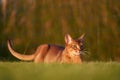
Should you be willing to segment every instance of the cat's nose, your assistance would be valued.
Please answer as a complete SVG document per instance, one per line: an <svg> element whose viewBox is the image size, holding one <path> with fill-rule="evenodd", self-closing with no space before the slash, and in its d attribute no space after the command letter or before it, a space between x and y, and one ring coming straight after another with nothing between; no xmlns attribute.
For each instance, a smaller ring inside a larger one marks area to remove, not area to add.
<svg viewBox="0 0 120 80"><path fill-rule="evenodd" d="M77 54L80 54L81 51L76 51Z"/></svg>
<svg viewBox="0 0 120 80"><path fill-rule="evenodd" d="M76 53L80 53L80 51L76 51Z"/></svg>

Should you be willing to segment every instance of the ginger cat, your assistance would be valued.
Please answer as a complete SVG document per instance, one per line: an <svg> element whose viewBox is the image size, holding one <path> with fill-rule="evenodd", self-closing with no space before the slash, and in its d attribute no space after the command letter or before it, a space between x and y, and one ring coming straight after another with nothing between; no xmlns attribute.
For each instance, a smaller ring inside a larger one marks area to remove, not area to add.
<svg viewBox="0 0 120 80"><path fill-rule="evenodd" d="M8 48L12 55L21 60L29 61L33 61L32 60L36 63L42 62L49 63L55 62L62 63L82 63L81 57L80 55L82 52L83 40L84 34L79 38L75 40L73 39L72 38L69 34L66 34L64 40L65 38L65 47L60 46L56 45L46 44L41 45L37 48L36 52L30 55L27 55L21 54L13 50L11 46L10 41L7 42Z"/></svg>

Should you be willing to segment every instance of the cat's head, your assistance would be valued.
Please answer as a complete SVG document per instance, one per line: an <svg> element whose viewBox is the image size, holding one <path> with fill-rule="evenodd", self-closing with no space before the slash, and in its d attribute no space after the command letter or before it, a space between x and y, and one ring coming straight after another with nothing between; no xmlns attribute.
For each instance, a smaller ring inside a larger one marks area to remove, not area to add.
<svg viewBox="0 0 120 80"><path fill-rule="evenodd" d="M74 39L68 34L66 34L65 37L65 44L66 44L65 48L67 51L69 55L74 56L78 56L82 53L83 47L83 39L85 34L81 35L78 39Z"/></svg>

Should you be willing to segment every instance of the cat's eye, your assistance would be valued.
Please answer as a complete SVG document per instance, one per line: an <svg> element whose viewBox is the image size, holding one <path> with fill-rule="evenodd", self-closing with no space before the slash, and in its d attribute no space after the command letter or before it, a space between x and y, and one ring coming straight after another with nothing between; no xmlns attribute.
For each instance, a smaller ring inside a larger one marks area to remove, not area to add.
<svg viewBox="0 0 120 80"><path fill-rule="evenodd" d="M76 45L72 45L72 48L77 49L77 46Z"/></svg>
<svg viewBox="0 0 120 80"><path fill-rule="evenodd" d="M83 44L82 46L81 44L80 49L83 50L84 48Z"/></svg>

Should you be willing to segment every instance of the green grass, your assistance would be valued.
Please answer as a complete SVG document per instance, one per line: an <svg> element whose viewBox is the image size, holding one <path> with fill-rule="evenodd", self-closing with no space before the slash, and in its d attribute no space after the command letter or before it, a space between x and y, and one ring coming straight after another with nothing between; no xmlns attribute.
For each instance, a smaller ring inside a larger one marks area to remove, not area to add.
<svg viewBox="0 0 120 80"><path fill-rule="evenodd" d="M0 62L0 80L119 80L120 78L120 63L114 62L95 62L79 64L42 64L44 63L40 64L36 64L31 62L30 63L26 62Z"/></svg>

